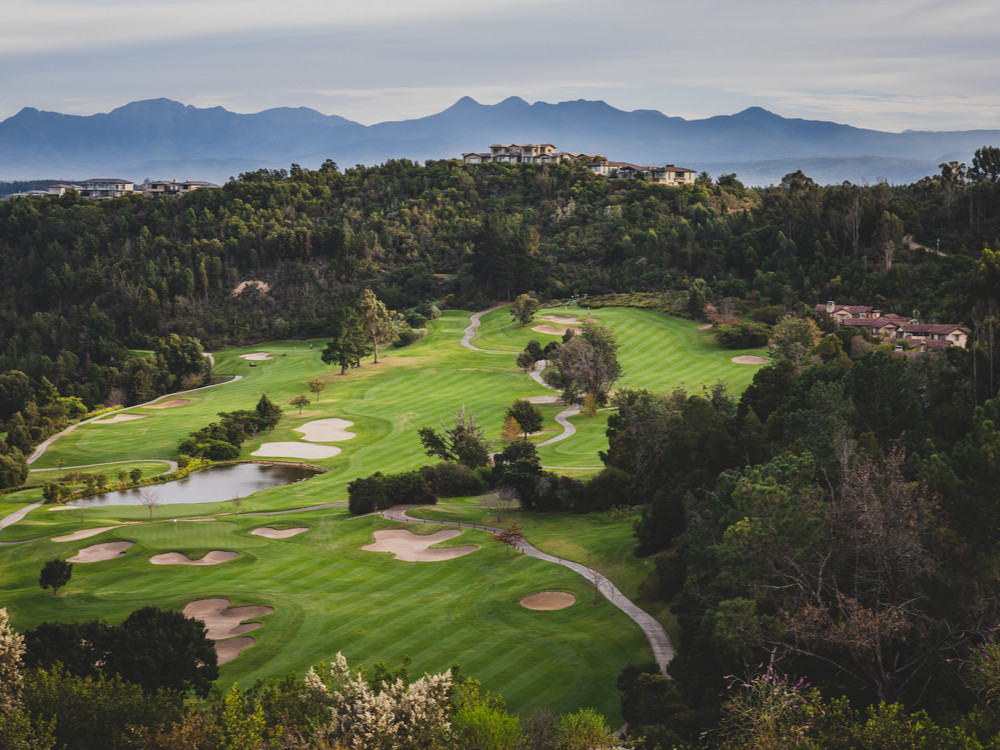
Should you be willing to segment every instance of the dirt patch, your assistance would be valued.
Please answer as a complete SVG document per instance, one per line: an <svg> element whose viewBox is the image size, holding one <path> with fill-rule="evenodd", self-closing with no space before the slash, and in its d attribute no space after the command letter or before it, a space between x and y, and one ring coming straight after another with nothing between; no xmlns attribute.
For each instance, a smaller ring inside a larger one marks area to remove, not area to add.
<svg viewBox="0 0 1000 750"><path fill-rule="evenodd" d="M262 444L259 449L251 454L252 456L311 459L323 459L332 457L340 453L341 449L336 447L316 445L298 442L277 442Z"/></svg>
<svg viewBox="0 0 1000 750"><path fill-rule="evenodd" d="M578 325L582 322L577 317L563 316L551 314L543 315L541 319L561 325L567 326L568 325Z"/></svg>
<svg viewBox="0 0 1000 750"><path fill-rule="evenodd" d="M564 334L566 330L571 330L578 334L581 330L579 327L559 328L552 325L540 325L532 328L531 330L541 333L553 335L560 335Z"/></svg>
<svg viewBox="0 0 1000 750"><path fill-rule="evenodd" d="M272 539L285 539L308 531L310 527L299 527L281 530L266 526L253 529L250 533L254 535Z"/></svg>
<svg viewBox="0 0 1000 750"><path fill-rule="evenodd" d="M267 294L271 288L269 284L263 281L257 280L248 280L239 283L231 292L232 296L237 296L243 292L247 287L256 287L261 292Z"/></svg>
<svg viewBox="0 0 1000 750"><path fill-rule="evenodd" d="M53 542L70 542L91 537L112 529L119 527L117 526L102 527L80 530L67 535L60 536L51 538Z"/></svg>
<svg viewBox="0 0 1000 750"><path fill-rule="evenodd" d="M768 364L771 360L762 356L754 355L742 355L731 358L732 362L739 364L759 365Z"/></svg>
<svg viewBox="0 0 1000 750"><path fill-rule="evenodd" d="M431 535L418 535L404 529L374 531L376 542L362 547L364 551L390 552L400 560L413 562L449 560L469 554L479 548L473 545L439 549L430 549L431 545L451 539L462 533L457 530L443 530Z"/></svg>
<svg viewBox="0 0 1000 750"><path fill-rule="evenodd" d="M117 541L93 545L79 550L77 554L67 559L68 562L77 563L88 563L108 560L116 558L124 555L125 551L133 545L133 542L127 541Z"/></svg>
<svg viewBox="0 0 1000 750"><path fill-rule="evenodd" d="M150 415L127 413L129 414L119 414L110 418L93 421L91 424L101 425L104 424L111 424L121 422L131 421L145 418Z"/></svg>
<svg viewBox="0 0 1000 750"><path fill-rule="evenodd" d="M704 331L708 331L712 329L714 325L710 324L706 324L701 326L696 329L701 332Z"/></svg>
<svg viewBox="0 0 1000 750"><path fill-rule="evenodd" d="M566 592L552 591L548 591L530 595L522 598L519 602L524 607L532 610L545 611L550 611L563 609L573 605L576 601L574 596Z"/></svg>
<svg viewBox="0 0 1000 750"><path fill-rule="evenodd" d="M199 559L193 559L182 553L177 552L173 552L158 554L150 557L150 562L155 565L178 564L201 566L214 565L230 561L239 557L239 553L230 551L211 550Z"/></svg>
<svg viewBox="0 0 1000 750"><path fill-rule="evenodd" d="M157 409L161 409L177 407L190 403L190 400L186 399L174 399L154 404L148 405L144 408Z"/></svg>
<svg viewBox="0 0 1000 750"><path fill-rule="evenodd" d="M347 440L356 437L356 433L350 431L346 428L353 426L354 422L338 418L330 418L310 421L295 429L295 431L303 433L302 439L311 442L331 442Z"/></svg>
<svg viewBox="0 0 1000 750"><path fill-rule="evenodd" d="M270 360L274 358L267 352L256 352L242 355L239 357L246 360L257 361Z"/></svg>

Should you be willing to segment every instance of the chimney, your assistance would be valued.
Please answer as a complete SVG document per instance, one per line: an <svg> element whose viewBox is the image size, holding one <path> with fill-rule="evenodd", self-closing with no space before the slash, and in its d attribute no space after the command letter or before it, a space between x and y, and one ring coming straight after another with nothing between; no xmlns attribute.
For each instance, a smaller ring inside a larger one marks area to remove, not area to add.
<svg viewBox="0 0 1000 750"><path fill-rule="evenodd" d="M835 301L829 300L826 305L826 310L827 314L833 314L835 307Z"/></svg>

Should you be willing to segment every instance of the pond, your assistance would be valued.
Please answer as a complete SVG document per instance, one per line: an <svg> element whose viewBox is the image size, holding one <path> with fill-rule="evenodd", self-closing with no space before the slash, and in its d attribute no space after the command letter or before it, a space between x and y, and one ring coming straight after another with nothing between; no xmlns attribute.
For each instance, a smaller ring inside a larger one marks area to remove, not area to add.
<svg viewBox="0 0 1000 750"><path fill-rule="evenodd" d="M73 500L74 504L103 505L141 505L141 494L144 490L155 494L157 504L197 503L230 501L235 497L243 498L259 490L303 481L319 473L315 470L297 466L257 463L243 463L241 464L215 465L192 473L186 478L161 484L149 485L142 488L110 492L79 500Z"/></svg>

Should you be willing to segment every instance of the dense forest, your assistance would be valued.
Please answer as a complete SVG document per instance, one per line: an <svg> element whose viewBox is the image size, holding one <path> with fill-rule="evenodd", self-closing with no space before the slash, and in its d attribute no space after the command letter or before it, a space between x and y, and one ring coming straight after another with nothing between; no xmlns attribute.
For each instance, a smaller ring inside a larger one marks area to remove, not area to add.
<svg viewBox="0 0 1000 750"><path fill-rule="evenodd" d="M417 329L435 305L479 309L530 291L539 298L648 306L718 324L721 341L773 341L775 357L738 398L719 387L702 393L614 392L603 471L585 487L554 495L547 509L602 510L602 497L640 507L635 554L657 556L646 596L671 603L682 637L668 679L650 665L630 665L619 678L624 715L641 747L1000 747L1000 669L998 559L1000 517L1000 149L983 147L970 166L944 163L939 174L912 185L820 186L798 171L776 186L750 190L729 174L680 188L605 179L573 166L391 162L375 167L253 172L183 199L131 197L96 203L78 198L16 198L0 204L0 417L7 429L0 469L16 480L26 451L68 418L104 403L135 403L207 377L200 349L279 338L329 337L367 288ZM961 323L972 331L968 347L905 355L813 309L826 300L866 305L931 322ZM780 338L802 323L805 345L784 348ZM279 725L281 702L269 692L268 722ZM242 710L265 710L259 693L243 697ZM562 747L512 742L482 747ZM573 495L593 498L574 508Z"/></svg>

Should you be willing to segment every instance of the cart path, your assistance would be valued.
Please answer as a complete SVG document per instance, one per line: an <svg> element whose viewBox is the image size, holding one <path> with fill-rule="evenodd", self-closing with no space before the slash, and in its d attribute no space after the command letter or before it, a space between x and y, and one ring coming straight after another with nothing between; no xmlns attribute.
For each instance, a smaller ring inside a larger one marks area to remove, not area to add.
<svg viewBox="0 0 1000 750"><path fill-rule="evenodd" d="M176 397L180 395L235 382L243 378L239 375L234 375L228 380L192 389L162 395L148 402L118 409L98 415L71 425L65 429L51 436L37 446L27 459L27 463L31 464L40 458L54 441L81 426L123 411L130 409L146 407L166 397ZM147 459L151 460L163 460L161 459Z"/></svg>
<svg viewBox="0 0 1000 750"><path fill-rule="evenodd" d="M75 466L65 466L46 469L29 469L34 472L43 471L58 471L90 468L94 467L128 463L147 463L152 462L168 464L169 468L165 471L158 473L169 473L178 470L179 466L176 461L168 459L131 459L127 460L123 460Z"/></svg>
<svg viewBox="0 0 1000 750"><path fill-rule="evenodd" d="M645 634L653 652L654 658L662 674L666 675L667 666L677 653L668 634L657 620L627 599L611 581L598 572L579 563L562 559L541 551L526 541L516 545L517 549L534 558L561 565L574 571L591 583L595 583L600 593L638 625ZM394 521L412 523L428 523L455 526L475 529L495 534L502 530L498 528L470 523L421 519L409 517L406 513L408 507L402 506L382 511L383 517Z"/></svg>
<svg viewBox="0 0 1000 750"><path fill-rule="evenodd" d="M472 314L470 318L470 323L464 332L460 343L464 347L476 351L490 353L501 353L511 355L516 355L516 352L483 349L472 344L471 341L475 336L480 324L480 318L485 314L504 306L502 305L496 305L492 307Z"/></svg>

